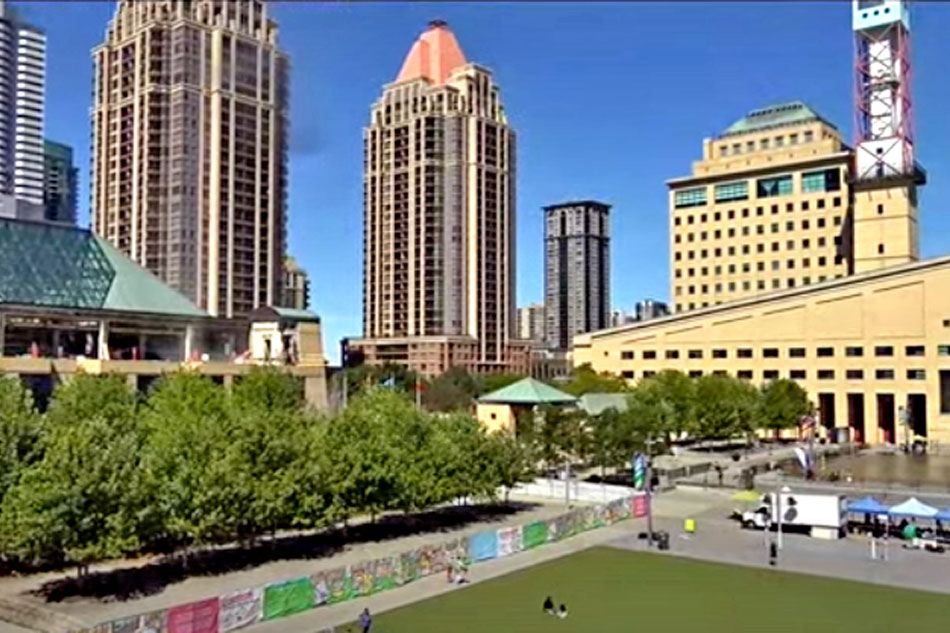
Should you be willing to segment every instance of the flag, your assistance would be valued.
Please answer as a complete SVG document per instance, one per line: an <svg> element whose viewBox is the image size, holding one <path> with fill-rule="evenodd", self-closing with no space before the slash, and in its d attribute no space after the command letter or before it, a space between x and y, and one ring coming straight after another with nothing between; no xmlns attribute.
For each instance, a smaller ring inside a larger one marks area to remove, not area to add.
<svg viewBox="0 0 950 633"><path fill-rule="evenodd" d="M641 453L636 453L631 460L632 464L632 470L634 487L640 490L644 489L646 481L646 457Z"/></svg>

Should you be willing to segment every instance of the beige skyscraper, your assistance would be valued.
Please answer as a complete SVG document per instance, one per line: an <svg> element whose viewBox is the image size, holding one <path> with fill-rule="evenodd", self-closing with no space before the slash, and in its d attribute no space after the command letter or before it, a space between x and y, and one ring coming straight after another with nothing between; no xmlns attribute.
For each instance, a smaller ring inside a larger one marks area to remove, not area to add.
<svg viewBox="0 0 950 633"><path fill-rule="evenodd" d="M95 49L92 168L91 178L93 230L214 315L233 317L280 301L285 243L287 156L286 123L288 99L287 59L277 46L277 26L268 16L267 4L258 0L119 0L104 42Z"/></svg>
<svg viewBox="0 0 950 633"><path fill-rule="evenodd" d="M347 341L347 357L357 354L369 364L397 363L428 375L438 374L454 364L476 372L527 370L527 345L515 343L514 271L515 253L515 137L502 107L499 90L489 70L467 61L447 24L435 20L415 42L394 82L384 87L383 94L372 107L369 126L364 130L364 338Z"/></svg>

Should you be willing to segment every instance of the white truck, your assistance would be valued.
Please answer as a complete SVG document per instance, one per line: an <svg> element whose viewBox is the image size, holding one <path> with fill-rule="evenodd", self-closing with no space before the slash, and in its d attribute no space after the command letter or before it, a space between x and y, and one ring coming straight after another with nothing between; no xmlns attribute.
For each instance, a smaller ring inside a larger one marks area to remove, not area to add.
<svg viewBox="0 0 950 633"><path fill-rule="evenodd" d="M748 529L778 529L780 522L784 531L807 531L812 537L828 539L841 538L847 525L847 514L845 497L841 495L823 494L804 494L785 491L778 493L778 505L775 493L768 493L763 496L759 505L755 509L738 513L742 526ZM778 515L781 511L781 521Z"/></svg>

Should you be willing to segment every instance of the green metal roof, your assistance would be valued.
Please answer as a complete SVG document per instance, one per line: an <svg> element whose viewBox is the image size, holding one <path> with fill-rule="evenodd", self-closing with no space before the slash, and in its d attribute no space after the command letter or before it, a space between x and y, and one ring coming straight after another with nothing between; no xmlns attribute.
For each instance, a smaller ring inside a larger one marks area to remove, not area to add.
<svg viewBox="0 0 950 633"><path fill-rule="evenodd" d="M299 321L310 321L319 322L319 317L314 313L308 310L276 306L272 308L281 318Z"/></svg>
<svg viewBox="0 0 950 633"><path fill-rule="evenodd" d="M484 403L533 405L538 404L567 404L574 403L578 400L573 396L532 378L528 377L510 385L480 397L477 401Z"/></svg>
<svg viewBox="0 0 950 633"><path fill-rule="evenodd" d="M579 399L579 404L580 408L590 415L597 415L608 409L612 408L620 412L626 411L627 407L627 394L623 393L585 393Z"/></svg>
<svg viewBox="0 0 950 633"><path fill-rule="evenodd" d="M54 307L148 313L201 318L209 316L185 297L136 264L106 241L86 230L64 225L0 219L0 303Z"/></svg>
<svg viewBox="0 0 950 633"><path fill-rule="evenodd" d="M792 125L816 121L821 121L834 128L834 126L804 103L799 101L772 105L752 111L731 125L723 132L722 136L741 134L769 129L782 126Z"/></svg>

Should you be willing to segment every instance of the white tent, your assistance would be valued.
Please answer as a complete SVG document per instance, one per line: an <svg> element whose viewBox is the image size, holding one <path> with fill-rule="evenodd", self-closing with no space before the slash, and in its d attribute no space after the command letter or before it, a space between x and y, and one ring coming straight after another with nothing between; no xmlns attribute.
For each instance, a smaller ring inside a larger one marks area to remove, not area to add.
<svg viewBox="0 0 950 633"><path fill-rule="evenodd" d="M888 512L891 517L933 518L938 513L938 509L923 503L912 497L906 501L890 508Z"/></svg>

